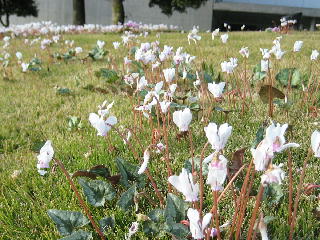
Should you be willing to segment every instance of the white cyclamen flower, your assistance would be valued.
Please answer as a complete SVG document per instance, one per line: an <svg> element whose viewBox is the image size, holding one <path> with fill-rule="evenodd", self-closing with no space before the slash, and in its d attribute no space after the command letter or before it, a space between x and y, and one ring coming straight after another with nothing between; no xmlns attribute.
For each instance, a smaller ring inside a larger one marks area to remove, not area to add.
<svg viewBox="0 0 320 240"><path fill-rule="evenodd" d="M138 171L138 174L140 174L144 173L147 168L148 162L149 164L150 157L150 153L148 149L147 148L144 152L144 154L143 159L144 159L142 164Z"/></svg>
<svg viewBox="0 0 320 240"><path fill-rule="evenodd" d="M97 43L98 48L102 49L104 47L105 43L106 42L98 40Z"/></svg>
<svg viewBox="0 0 320 240"><path fill-rule="evenodd" d="M190 231L192 235L193 238L198 240L199 239L203 239L204 237L204 230L206 229L210 222L212 217L212 215L211 213L207 213L203 218L201 223L200 219L200 215L197 209L189 208L187 212L187 215L189 219L190 223Z"/></svg>
<svg viewBox="0 0 320 240"><path fill-rule="evenodd" d="M270 57L270 53L269 49L264 49L260 48L260 49L263 59L269 59Z"/></svg>
<svg viewBox="0 0 320 240"><path fill-rule="evenodd" d="M213 82L214 83L208 83L208 90L213 94L214 98L219 98L221 97L225 86L225 82L221 82L217 84Z"/></svg>
<svg viewBox="0 0 320 240"><path fill-rule="evenodd" d="M116 42L118 41L114 42L113 43L114 49L118 49L120 46L120 42Z"/></svg>
<svg viewBox="0 0 320 240"><path fill-rule="evenodd" d="M98 109L98 113L101 117L105 117L108 113L109 114L110 109L113 107L114 101L109 104L108 105L108 101L106 99L102 104L98 106L99 110Z"/></svg>
<svg viewBox="0 0 320 240"><path fill-rule="evenodd" d="M295 52L299 52L301 50L303 43L303 41L296 41L294 44L293 51Z"/></svg>
<svg viewBox="0 0 320 240"><path fill-rule="evenodd" d="M212 145L212 149L214 149L217 151L221 151L225 146L229 137L230 137L232 130L232 126L229 126L228 123L223 123L225 124L220 125L219 130L215 123L209 123L207 127L204 128L204 130L208 139L209 143Z"/></svg>
<svg viewBox="0 0 320 240"><path fill-rule="evenodd" d="M255 170L258 171L265 171L274 156L273 152L269 146L270 145L267 145L265 141L262 141L257 147L256 149L251 148L251 153L253 157L253 161L255 165Z"/></svg>
<svg viewBox="0 0 320 240"><path fill-rule="evenodd" d="M316 50L312 50L312 55L311 53L310 59L313 61L317 60L318 56L319 56L319 52Z"/></svg>
<svg viewBox="0 0 320 240"><path fill-rule="evenodd" d="M219 155L219 156L215 154L213 157L213 160L209 163L208 168L208 174L206 183L212 187L210 188L214 191L219 191L223 189L223 185L227 175L227 160L223 155Z"/></svg>
<svg viewBox="0 0 320 240"><path fill-rule="evenodd" d="M183 168L182 171L179 176L170 176L168 179L168 180L177 190L183 194L187 202L193 202L198 201L199 188L199 184L198 183L194 184L192 174L187 172L187 170Z"/></svg>
<svg viewBox="0 0 320 240"><path fill-rule="evenodd" d="M261 71L264 72L268 72L269 69L271 64L270 65L270 60L261 60Z"/></svg>
<svg viewBox="0 0 320 240"><path fill-rule="evenodd" d="M92 126L98 131L97 135L100 136L106 136L109 131L110 131L111 127L117 123L117 119L115 116L111 116L104 120L104 118L94 113L90 113L89 118L89 120Z"/></svg>
<svg viewBox="0 0 320 240"><path fill-rule="evenodd" d="M76 54L79 54L83 52L83 49L80 47L76 47L75 50Z"/></svg>
<svg viewBox="0 0 320 240"><path fill-rule="evenodd" d="M177 126L178 127L180 132L183 132L188 131L189 125L191 122L192 118L192 114L189 108L185 108L184 110L175 111L173 114L173 121Z"/></svg>
<svg viewBox="0 0 320 240"><path fill-rule="evenodd" d="M141 91L142 90L146 87L148 83L146 79L145 80L145 76L144 76L140 78L141 79L137 81L137 91Z"/></svg>
<svg viewBox="0 0 320 240"><path fill-rule="evenodd" d="M172 82L175 76L175 68L166 68L168 69L164 69L163 72L166 82L170 82L168 83Z"/></svg>
<svg viewBox="0 0 320 240"><path fill-rule="evenodd" d="M21 63L22 71L23 72L27 72L27 71L29 67L29 63Z"/></svg>
<svg viewBox="0 0 320 240"><path fill-rule="evenodd" d="M221 34L221 38L220 36L222 43L226 44L225 43L227 42L228 38L228 34L223 34L222 36Z"/></svg>
<svg viewBox="0 0 320 240"><path fill-rule="evenodd" d="M239 52L242 56L242 57L247 58L248 58L250 53L248 47L242 47Z"/></svg>
<svg viewBox="0 0 320 240"><path fill-rule="evenodd" d="M40 169L46 168L50 168L49 164L53 157L54 153L54 152L51 141L49 140L47 140L43 147L40 149L40 153L37 157L38 161L37 165L38 171L40 175L43 175L47 173L48 172Z"/></svg>
<svg viewBox="0 0 320 240"><path fill-rule="evenodd" d="M219 28L215 29L212 33L212 40L214 40L215 36L217 36L219 33L220 29Z"/></svg>
<svg viewBox="0 0 320 240"><path fill-rule="evenodd" d="M320 157L320 132L316 130L316 131L313 132L311 136L311 142L312 150L313 150L315 154L314 156L316 157Z"/></svg>
<svg viewBox="0 0 320 240"><path fill-rule="evenodd" d="M16 56L18 60L21 60L22 58L23 57L21 52L16 52Z"/></svg>
<svg viewBox="0 0 320 240"><path fill-rule="evenodd" d="M277 184L281 184L285 176L285 174L283 170L280 168L284 165L282 164L277 165L273 165L269 168L266 171L261 177L261 184L264 186L268 186L266 185L274 183Z"/></svg>

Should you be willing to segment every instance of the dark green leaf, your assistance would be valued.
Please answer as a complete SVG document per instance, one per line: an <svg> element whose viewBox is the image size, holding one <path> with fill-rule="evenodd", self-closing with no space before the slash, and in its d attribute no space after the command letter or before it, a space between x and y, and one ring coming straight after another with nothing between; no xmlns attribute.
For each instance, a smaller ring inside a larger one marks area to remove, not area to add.
<svg viewBox="0 0 320 240"><path fill-rule="evenodd" d="M265 187L263 197L263 199L269 206L274 204L278 204L283 196L284 195L283 192L282 188L280 184L269 184L269 185Z"/></svg>
<svg viewBox="0 0 320 240"><path fill-rule="evenodd" d="M187 237L189 234L189 229L185 225L178 223L171 222L167 222L165 226L166 231L170 234L172 234L175 238L176 239L182 240L187 239Z"/></svg>
<svg viewBox="0 0 320 240"><path fill-rule="evenodd" d="M62 210L50 209L48 212L49 217L54 221L61 235L69 235L73 232L75 228L80 227L81 227L88 224L90 222L89 221L82 213L73 211L66 211Z"/></svg>
<svg viewBox="0 0 320 240"><path fill-rule="evenodd" d="M164 210L162 209L157 208L159 209L155 209L149 212L148 216L152 221L156 222L160 222L164 217Z"/></svg>
<svg viewBox="0 0 320 240"><path fill-rule="evenodd" d="M106 200L111 200L116 196L115 191L112 185L104 181L98 180L90 180L88 181L80 177L79 182L79 183L82 187L85 195L89 203L96 207L103 206L104 206Z"/></svg>
<svg viewBox="0 0 320 240"><path fill-rule="evenodd" d="M165 212L164 214L166 221L180 222L180 221L185 219L186 215L186 211L188 208L188 204L177 196L171 193L170 192L167 196Z"/></svg>
<svg viewBox="0 0 320 240"><path fill-rule="evenodd" d="M289 83L289 79L291 82L291 86L294 87L300 85L302 81L302 77L299 70L294 68L284 68L283 70L282 68L276 76L276 80L280 82L283 86L287 86Z"/></svg>
<svg viewBox="0 0 320 240"><path fill-rule="evenodd" d="M131 164L123 159L119 158L116 158L116 163L118 168L121 175L120 182L122 184L126 187L130 187L132 185L128 182L130 181L134 181L137 182L137 186L138 188L142 188L146 186L145 176L144 174L140 175L138 174L139 166Z"/></svg>
<svg viewBox="0 0 320 240"><path fill-rule="evenodd" d="M92 167L89 171L89 172L100 176L106 178L110 177L110 172L108 168L103 165L99 165Z"/></svg>
<svg viewBox="0 0 320 240"><path fill-rule="evenodd" d="M92 234L91 232L87 232L80 230L75 232L74 232L70 235L60 239L61 240L90 240L94 238L92 238Z"/></svg>
<svg viewBox="0 0 320 240"><path fill-rule="evenodd" d="M107 228L114 228L115 224L115 222L113 218L111 217L106 217L100 220L99 221L100 228L102 232L106 231Z"/></svg>
<svg viewBox="0 0 320 240"><path fill-rule="evenodd" d="M127 190L127 191L122 194L118 202L117 203L118 206L125 211L129 211L128 210L134 203L134 197L136 194L136 184L134 184L134 185Z"/></svg>
<svg viewBox="0 0 320 240"><path fill-rule="evenodd" d="M112 83L116 82L119 78L119 77L116 71L107 69L105 68L100 68L100 70L95 72L95 74L97 77L105 79L107 83Z"/></svg>

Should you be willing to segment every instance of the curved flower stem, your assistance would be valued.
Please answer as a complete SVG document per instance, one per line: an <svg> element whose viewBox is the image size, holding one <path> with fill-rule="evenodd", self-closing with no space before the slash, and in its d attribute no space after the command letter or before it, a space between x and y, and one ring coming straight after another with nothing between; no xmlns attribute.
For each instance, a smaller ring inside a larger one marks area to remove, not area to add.
<svg viewBox="0 0 320 240"><path fill-rule="evenodd" d="M161 194L158 188L156 183L153 178L148 169L147 170L146 168L145 173L147 176L153 187L161 205L163 205L163 199ZM131 144L119 130L115 127L113 125L107 124L108 125L115 130L120 137L124 140L130 149L132 153L133 153L135 158L141 163L141 159L140 161L139 156Z"/></svg>
<svg viewBox="0 0 320 240"><path fill-rule="evenodd" d="M302 190L303 183L305 175L305 172L308 160L311 158L312 154L312 149L309 149L308 154L304 161L302 172L300 176L299 184L298 186L295 200L294 205L293 216L292 214L290 229L289 240L292 240L293 238L294 231L296 220L297 213L299 200L300 200L300 197Z"/></svg>
<svg viewBox="0 0 320 240"><path fill-rule="evenodd" d="M218 198L218 202L220 201L226 192L232 185L232 184L237 177L240 173L246 166L245 163L236 173L231 179L228 183L224 190L222 192L219 196Z"/></svg>
<svg viewBox="0 0 320 240"><path fill-rule="evenodd" d="M98 226L95 222L89 209L84 201L81 196L74 183L69 174L65 168L63 164L60 160L56 159L53 159L60 168L66 177L72 189L75 193L81 206L85 212L95 230L98 234L102 240L104 240L106 239L102 232Z"/></svg>
<svg viewBox="0 0 320 240"><path fill-rule="evenodd" d="M252 234L254 226L257 216L257 214L259 210L261 203L262 198L264 191L264 187L265 186L261 185L260 186L259 192L256 198L255 208L254 208L252 216L250 222L249 230L248 231L247 240L251 240L252 236Z"/></svg>
<svg viewBox="0 0 320 240"><path fill-rule="evenodd" d="M249 165L245 178L244 182L242 186L239 198L238 209L235 214L236 215L234 219L234 222L232 223L231 234L232 235L234 228L236 225L237 223L236 239L238 239L240 235L241 225L242 227L242 221L244 216L245 208L246 210L247 197L248 197L254 180L253 177L250 185L248 190L249 179L251 174L251 170L253 163L253 159L252 159ZM235 220L237 217L238 215L238 221L235 221Z"/></svg>
<svg viewBox="0 0 320 240"><path fill-rule="evenodd" d="M188 132L189 133L190 149L192 161L192 175L195 171L194 162L194 153L193 144L192 133L190 129Z"/></svg>
<svg viewBox="0 0 320 240"><path fill-rule="evenodd" d="M292 215L292 207L293 189L293 183L292 166L292 159L291 152L289 149L288 154L288 160L289 178L289 198L288 215L288 222L289 226L291 225Z"/></svg>
<svg viewBox="0 0 320 240"><path fill-rule="evenodd" d="M200 174L199 172L200 178L200 205L199 209L201 218L202 218L203 200L204 190L203 173L202 165L204 157L204 153L209 143L208 141L203 148L201 153L200 164Z"/></svg>
<svg viewBox="0 0 320 240"><path fill-rule="evenodd" d="M218 208L218 191L213 191L214 201L214 213L216 226L217 234L217 239L220 240L221 240L221 237L219 223L220 225L219 221Z"/></svg>

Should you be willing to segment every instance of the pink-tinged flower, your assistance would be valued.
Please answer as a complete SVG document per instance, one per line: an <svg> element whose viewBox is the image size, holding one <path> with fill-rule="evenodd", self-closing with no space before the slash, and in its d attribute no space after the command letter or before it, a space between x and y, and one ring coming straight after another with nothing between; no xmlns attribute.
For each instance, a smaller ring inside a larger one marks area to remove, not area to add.
<svg viewBox="0 0 320 240"><path fill-rule="evenodd" d="M189 208L187 212L187 215L189 219L190 223L190 231L192 235L193 238L197 240L205 238L204 237L204 230L206 229L210 222L211 221L212 215L211 213L207 213L203 218L201 223L200 219L200 215L197 209Z"/></svg>
<svg viewBox="0 0 320 240"><path fill-rule="evenodd" d="M247 58L249 57L250 53L248 47L242 47L239 52L242 56L242 57Z"/></svg>
<svg viewBox="0 0 320 240"><path fill-rule="evenodd" d="M130 228L129 227L129 232L126 238L126 240L130 240L133 235L138 231L139 223L137 222L133 222Z"/></svg>
<svg viewBox="0 0 320 240"><path fill-rule="evenodd" d="M219 153L217 153L213 156L213 160L209 163L208 168L208 174L206 183L212 187L210 188L214 191L219 191L223 189L223 185L227 175L227 159L222 155L216 155Z"/></svg>
<svg viewBox="0 0 320 240"><path fill-rule="evenodd" d="M312 149L315 155L313 156L318 157L320 157L320 132L316 130L316 131L313 132L311 136L311 143Z"/></svg>
<svg viewBox="0 0 320 240"><path fill-rule="evenodd" d="M214 83L208 83L208 90L213 94L214 98L218 98L221 97L225 86L225 82L221 82L217 84L213 82Z"/></svg>
<svg viewBox="0 0 320 240"><path fill-rule="evenodd" d="M299 147L299 144L295 143L289 143L285 144L286 141L284 135L286 130L288 126L288 124L284 124L281 126L278 122L277 125L272 124L266 129L266 133L265 140L267 145L271 146L272 151L275 152L281 152L290 147Z"/></svg>
<svg viewBox="0 0 320 240"><path fill-rule="evenodd" d="M198 201L199 188L199 184L198 183L194 184L192 174L187 172L187 170L183 168L182 171L179 176L170 176L168 179L168 180L177 190L183 194L187 202L193 202Z"/></svg>
<svg viewBox="0 0 320 240"><path fill-rule="evenodd" d="M180 132L183 132L188 131L189 125L191 122L192 118L192 114L189 108L185 108L184 110L175 111L173 114L173 121L177 126L178 127Z"/></svg>
<svg viewBox="0 0 320 240"><path fill-rule="evenodd" d="M98 131L97 135L100 136L106 136L109 131L110 131L111 127L117 123L117 118L114 116L112 116L108 117L105 121L103 117L98 115L94 113L90 113L89 118L89 120L92 126Z"/></svg>
<svg viewBox="0 0 320 240"><path fill-rule="evenodd" d="M142 164L139 170L138 169L138 174L140 174L144 173L147 168L148 162L149 164L150 157L150 153L148 149L147 148L144 152L144 154L143 159L144 159Z"/></svg>
<svg viewBox="0 0 320 240"><path fill-rule="evenodd" d="M164 69L163 72L166 82L167 82L171 83L173 80L175 76L175 68L167 68L169 69Z"/></svg>
<svg viewBox="0 0 320 240"><path fill-rule="evenodd" d="M214 149L217 151L221 151L225 146L229 137L230 137L232 130L232 126L229 126L228 123L223 123L225 124L220 125L219 130L215 123L209 123L207 127L204 128L204 130L208 139L209 143L212 145L212 149Z"/></svg>
<svg viewBox="0 0 320 240"><path fill-rule="evenodd" d="M284 171L280 168L284 165L282 164L277 165L273 165L268 169L266 171L261 177L261 184L264 186L268 186L266 185L274 183L277 184L281 184L285 177L285 175Z"/></svg>
<svg viewBox="0 0 320 240"><path fill-rule="evenodd" d="M296 41L294 44L293 51L295 52L299 52L301 50L303 43L303 41Z"/></svg>
<svg viewBox="0 0 320 240"><path fill-rule="evenodd" d="M224 231L228 226L229 228L230 223L228 220L225 224L221 225L220 225L219 229L220 227L220 232ZM217 235L217 230L216 228L212 228L211 231L210 236L212 237L216 237Z"/></svg>
<svg viewBox="0 0 320 240"><path fill-rule="evenodd" d="M37 157L38 161L37 166L39 174L43 176L43 175L47 173L48 172L40 169L46 168L50 168L49 164L53 157L54 153L54 152L51 141L49 139L40 150L40 154Z"/></svg>

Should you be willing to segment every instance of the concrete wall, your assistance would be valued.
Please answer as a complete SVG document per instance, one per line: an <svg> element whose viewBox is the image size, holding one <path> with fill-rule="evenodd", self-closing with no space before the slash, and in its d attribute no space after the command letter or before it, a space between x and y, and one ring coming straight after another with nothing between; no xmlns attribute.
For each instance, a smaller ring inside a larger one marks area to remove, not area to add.
<svg viewBox="0 0 320 240"><path fill-rule="evenodd" d="M206 30L211 29L213 0L209 0L206 4L198 9L187 9L187 13L182 13L174 12L172 16L169 17L161 13L161 9L156 6L152 8L148 7L149 0L125 0L124 4L126 20L132 20L138 22L157 24L163 23L166 24L178 25L183 29L189 30L195 25L199 25L202 30ZM51 21L60 24L72 24L72 0L36 0L38 3L38 8L39 10L37 18L31 17L24 18L13 16L10 19L11 24L20 24L38 21ZM112 21L112 4L111 0L85 0L86 8L86 22L88 23L109 25Z"/></svg>
<svg viewBox="0 0 320 240"><path fill-rule="evenodd" d="M318 0L219 0L216 2L228 2L243 3L262 4L268 5L283 6L293 7L308 8L320 8L320 1Z"/></svg>

